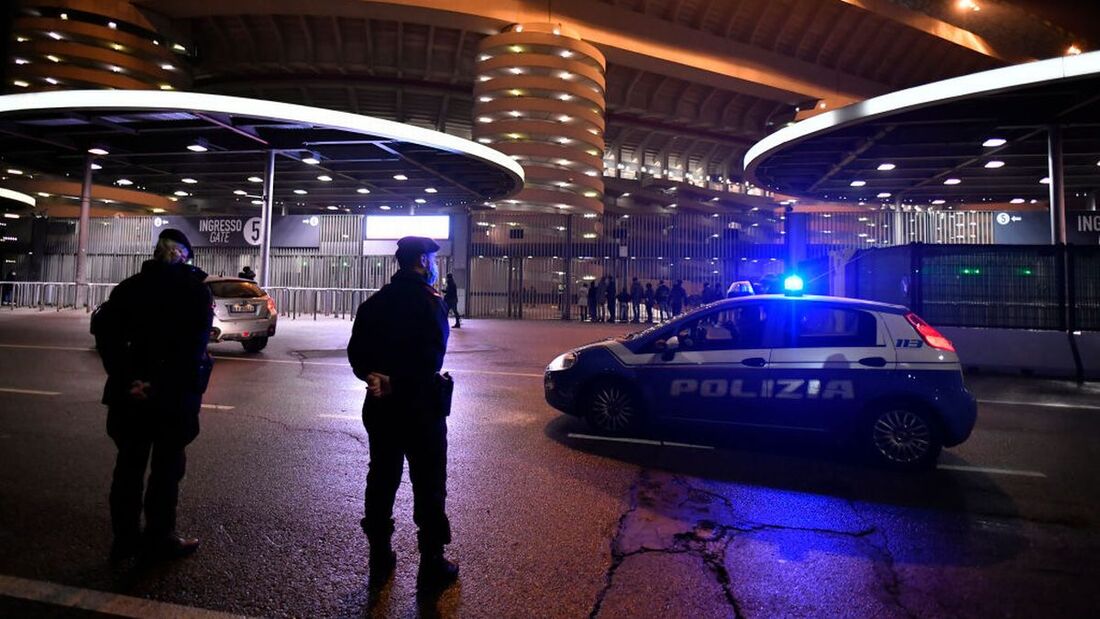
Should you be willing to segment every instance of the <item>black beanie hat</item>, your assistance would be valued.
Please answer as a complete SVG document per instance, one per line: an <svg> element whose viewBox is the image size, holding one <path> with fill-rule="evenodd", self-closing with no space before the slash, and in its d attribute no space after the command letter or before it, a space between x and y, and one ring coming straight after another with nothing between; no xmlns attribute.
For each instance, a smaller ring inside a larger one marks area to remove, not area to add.
<svg viewBox="0 0 1100 619"><path fill-rule="evenodd" d="M166 228L159 234L158 239L167 239L183 245L188 250L188 259L192 258L195 255L191 244L185 234L180 230L173 228Z"/></svg>

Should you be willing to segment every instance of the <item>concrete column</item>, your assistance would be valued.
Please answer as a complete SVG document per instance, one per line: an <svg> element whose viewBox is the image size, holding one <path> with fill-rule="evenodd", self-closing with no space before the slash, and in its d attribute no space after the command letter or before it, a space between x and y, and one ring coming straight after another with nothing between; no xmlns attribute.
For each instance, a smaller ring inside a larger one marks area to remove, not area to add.
<svg viewBox="0 0 1100 619"><path fill-rule="evenodd" d="M469 291L469 266L470 260L471 226L469 214L464 210L456 210L450 217L451 241L451 269L459 289L459 313L465 317L468 304L467 296ZM445 278L446 273L442 273L440 278Z"/></svg>
<svg viewBox="0 0 1100 619"><path fill-rule="evenodd" d="M788 273L798 268L798 264L806 259L806 249L808 232L807 227L807 213L794 212L788 205L785 212L786 218L784 222L786 251L786 263L785 267Z"/></svg>
<svg viewBox="0 0 1100 619"><path fill-rule="evenodd" d="M260 286L265 287L270 286L270 279L271 221L273 214L276 151L272 150L268 154L268 159L265 171L263 187L264 191L261 219L262 236L261 240L260 271Z"/></svg>
<svg viewBox="0 0 1100 619"><path fill-rule="evenodd" d="M76 289L75 303L77 307L86 305L88 298L88 275L87 254L90 220L90 207L94 157L89 154L86 158L81 194L81 208L78 227L78 246L76 258L76 275L75 279Z"/></svg>
<svg viewBox="0 0 1100 619"><path fill-rule="evenodd" d="M1048 129L1048 159L1049 193L1051 228L1051 244L1065 244L1067 236L1066 225L1063 149L1061 127L1057 125L1050 125Z"/></svg>

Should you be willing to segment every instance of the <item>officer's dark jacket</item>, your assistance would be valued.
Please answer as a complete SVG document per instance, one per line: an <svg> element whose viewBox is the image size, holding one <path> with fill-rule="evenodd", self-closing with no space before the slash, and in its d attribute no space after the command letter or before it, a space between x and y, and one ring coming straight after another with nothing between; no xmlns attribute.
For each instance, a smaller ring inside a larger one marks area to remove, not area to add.
<svg viewBox="0 0 1100 619"><path fill-rule="evenodd" d="M120 283L93 319L96 346L108 375L103 397L103 404L121 404L129 400L129 388L132 381L139 380L151 383L154 396L170 397L203 394L213 365L207 350L213 315L212 296L204 281L207 275L195 266L149 260L143 263L141 271Z"/></svg>
<svg viewBox="0 0 1100 619"><path fill-rule="evenodd" d="M428 388L432 383L434 375L442 368L449 332L446 304L436 290L419 273L404 268L393 275L389 283L362 303L358 309L347 351L349 361L356 376L365 381L371 372L389 375L394 396L403 399L415 397L418 391Z"/></svg>

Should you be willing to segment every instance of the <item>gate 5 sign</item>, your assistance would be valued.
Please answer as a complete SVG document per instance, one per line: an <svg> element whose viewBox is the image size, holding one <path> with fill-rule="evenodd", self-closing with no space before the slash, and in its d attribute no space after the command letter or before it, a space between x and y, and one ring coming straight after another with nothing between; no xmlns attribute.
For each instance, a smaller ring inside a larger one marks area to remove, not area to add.
<svg viewBox="0 0 1100 619"><path fill-rule="evenodd" d="M167 217L159 216L153 218L152 234L154 241L164 228L176 228L183 232L195 247L260 247L263 233L261 217ZM319 216L277 216L272 218L272 247L293 247L318 248L320 243Z"/></svg>

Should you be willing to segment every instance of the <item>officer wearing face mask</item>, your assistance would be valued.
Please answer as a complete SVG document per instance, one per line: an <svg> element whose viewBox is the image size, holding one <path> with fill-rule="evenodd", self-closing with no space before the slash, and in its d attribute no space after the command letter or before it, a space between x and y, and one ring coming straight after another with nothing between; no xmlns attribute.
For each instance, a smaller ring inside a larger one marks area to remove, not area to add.
<svg viewBox="0 0 1100 619"><path fill-rule="evenodd" d="M365 495L365 517L360 522L370 544L370 585L381 586L391 577L397 560L390 543L394 531L393 506L402 475L403 463L407 459L414 498L413 518L418 528L419 565L418 586L422 591L446 587L457 579L458 566L444 558L444 546L452 541L449 521L445 512L447 431L446 418L449 402L442 408L438 397L440 374L449 335L448 306L433 286L438 276L435 260L439 245L425 237L404 237L398 241L395 255L400 268L386 285L359 306L346 353L356 376L367 383L368 394L363 407L363 420L368 434L370 458Z"/></svg>
<svg viewBox="0 0 1100 619"><path fill-rule="evenodd" d="M185 448L199 433L199 411L212 366L207 347L213 314L211 293L204 283L207 274L186 262L194 256L188 238L177 229L166 229L160 233L153 258L144 262L139 273L121 282L91 319L97 347L108 375L102 402L108 406L107 431L118 450L109 499L114 538L110 555L116 561L141 553L150 558L180 558L195 552L199 541L181 536L176 532L176 511L179 488L186 466ZM145 516L144 533L141 528L142 510Z"/></svg>

